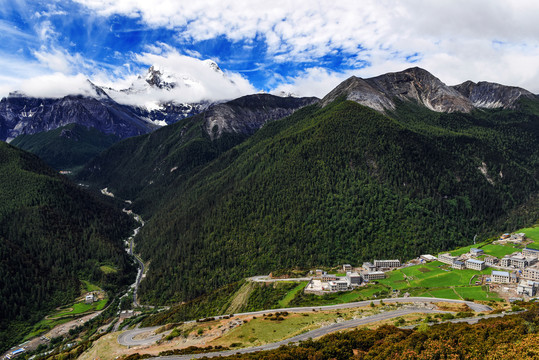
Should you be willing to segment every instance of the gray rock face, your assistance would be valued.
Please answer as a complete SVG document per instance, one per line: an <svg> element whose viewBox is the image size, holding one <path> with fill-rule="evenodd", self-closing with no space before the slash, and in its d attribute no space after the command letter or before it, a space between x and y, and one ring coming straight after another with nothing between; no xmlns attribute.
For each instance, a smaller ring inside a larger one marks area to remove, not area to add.
<svg viewBox="0 0 539 360"><path fill-rule="evenodd" d="M58 99L31 98L19 95L14 95L0 100L0 140L9 141L21 134L33 134L54 129L68 124L75 123L89 127L93 127L105 134L114 134L121 138L144 134L154 130L156 126L145 121L138 116L128 107L118 104L103 93L98 97L68 96Z"/></svg>
<svg viewBox="0 0 539 360"><path fill-rule="evenodd" d="M322 99L322 106L326 105L340 96L344 96L348 99L382 112L395 109L395 99L417 102L434 111L441 112L469 112L475 108L512 108L520 97L538 98L525 89L484 82L474 83L470 81L456 86L448 86L427 71L416 67L399 72L386 74L372 78L364 79L353 77L349 78Z"/></svg>
<svg viewBox="0 0 539 360"><path fill-rule="evenodd" d="M138 116L151 122L157 123L158 122L163 125L167 124L168 125L190 116L196 115L206 110L212 103L175 104L172 103L162 104L162 106L158 109L149 110L143 107L130 107L133 112Z"/></svg>
<svg viewBox="0 0 539 360"><path fill-rule="evenodd" d="M475 83L471 81L467 81L461 84L453 86L454 89L470 100L474 107L481 108L514 108L517 100L523 97L534 99L538 99L538 96L524 89L518 87L506 86L495 83L485 82L481 82Z"/></svg>
<svg viewBox="0 0 539 360"><path fill-rule="evenodd" d="M457 91L446 85L430 73L420 68L411 68L401 72L384 74L380 76L366 79L352 77L344 82L322 99L323 106L343 95L348 99L382 112L395 109L395 99L417 102L432 110L442 112L469 112L474 108L469 100Z"/></svg>
<svg viewBox="0 0 539 360"><path fill-rule="evenodd" d="M276 120L288 116L298 109L319 101L319 99L311 97L304 98L286 97L282 97L266 94L255 94L246 96L221 104L217 104L210 107L204 114L205 121L204 128L212 140L220 137L225 133L230 133L250 136L264 125L267 121Z"/></svg>

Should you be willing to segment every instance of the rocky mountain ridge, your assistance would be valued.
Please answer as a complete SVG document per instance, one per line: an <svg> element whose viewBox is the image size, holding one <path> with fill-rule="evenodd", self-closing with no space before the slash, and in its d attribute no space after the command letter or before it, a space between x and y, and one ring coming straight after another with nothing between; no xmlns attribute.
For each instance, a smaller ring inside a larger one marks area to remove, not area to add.
<svg viewBox="0 0 539 360"><path fill-rule="evenodd" d="M390 73L371 78L364 79L353 76L343 82L322 99L321 104L324 106L334 101L337 97L344 96L348 99L382 112L395 110L395 99L406 101L414 101L434 111L451 113L456 112L468 113L477 108L513 108L518 100L523 97L538 99L538 97L525 89L493 83L483 82L475 83L467 81L459 85L449 86L427 71L418 67L414 67L400 72Z"/></svg>
<svg viewBox="0 0 539 360"><path fill-rule="evenodd" d="M9 141L22 134L32 134L55 129L73 123L95 128L105 134L113 134L121 138L129 137L144 134L154 130L159 126L146 121L139 116L129 107L119 104L103 93L101 96L91 97L79 95L70 95L59 99L47 98L34 98L15 94L0 100L0 140Z"/></svg>
<svg viewBox="0 0 539 360"><path fill-rule="evenodd" d="M283 118L291 114L296 110L300 108L317 102L319 99L312 97L299 98L291 97L282 97L266 94L256 94L246 96L224 103L211 106L204 114L204 128L212 140L221 137L223 133L228 133L241 134L249 136L262 127L266 122Z"/></svg>

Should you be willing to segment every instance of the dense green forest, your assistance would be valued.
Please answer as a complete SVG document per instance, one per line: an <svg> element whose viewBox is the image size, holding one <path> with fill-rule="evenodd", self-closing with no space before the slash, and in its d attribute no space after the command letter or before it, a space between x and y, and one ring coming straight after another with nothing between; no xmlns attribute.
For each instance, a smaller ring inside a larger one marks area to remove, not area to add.
<svg viewBox="0 0 539 360"><path fill-rule="evenodd" d="M185 178L201 165L205 164L216 158L222 153L243 141L247 136L224 133L221 138L212 141L203 128L204 120L204 114L184 119L143 136L134 137L123 140L88 163L77 176L80 181L88 182L101 188L107 187L120 197L124 199L130 199L135 201L134 210L145 218L158 211L161 201L174 182Z"/></svg>
<svg viewBox="0 0 539 360"><path fill-rule="evenodd" d="M91 159L118 141L120 139L113 135L106 135L94 128L87 128L78 124L69 124L69 125L45 132L38 133L30 135L20 135L11 142L11 144L36 155L57 170L68 170L76 168L85 164Z"/></svg>
<svg viewBox="0 0 539 360"><path fill-rule="evenodd" d="M137 245L144 258L153 260L146 282L142 283L141 296L144 301L164 303L193 298L205 292L249 275L269 273L273 269L346 263L358 264L373 258L411 258L423 253L434 252L469 243L476 233L482 237L536 221L537 211L516 211L527 205L533 209L539 187L537 182L539 118L536 111L480 111L470 114L440 114L406 103L388 117L350 101L338 101L324 108L314 105L298 111L288 118L268 124L253 136L188 177L178 177L168 189L160 211L154 213L138 238ZM416 110L421 116L412 116Z"/></svg>
<svg viewBox="0 0 539 360"><path fill-rule="evenodd" d="M110 204L82 190L55 172L35 156L0 141L0 315L0 350L2 351L21 340L28 328L57 306L69 303L81 294L80 278L98 284L106 290L114 290L133 281L135 268L125 251L122 239L128 236L134 225L133 220ZM118 271L106 274L100 269L100 265L109 265Z"/></svg>
<svg viewBox="0 0 539 360"><path fill-rule="evenodd" d="M204 114L186 119L148 135L122 141L88 164L80 178L134 201L134 209L148 220L137 239L137 249L151 264L147 278L141 285L141 300L154 303L171 303L192 299L249 275L262 274L283 268L325 266L347 263L357 264L375 258L411 258L423 253L435 252L469 243L476 233L482 238L534 223L539 215L539 187L537 179L539 166L539 105L531 100L523 100L515 110L477 110L469 114L433 112L412 102L399 102L396 110L385 115L352 102L339 99L328 106L310 105L286 118L268 123L251 137L230 137L212 141L202 127Z"/></svg>

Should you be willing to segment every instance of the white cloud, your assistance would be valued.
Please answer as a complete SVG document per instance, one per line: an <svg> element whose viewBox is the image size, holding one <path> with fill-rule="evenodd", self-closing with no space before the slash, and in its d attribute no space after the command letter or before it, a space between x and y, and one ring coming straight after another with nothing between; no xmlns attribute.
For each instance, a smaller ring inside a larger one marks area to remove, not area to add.
<svg viewBox="0 0 539 360"><path fill-rule="evenodd" d="M140 19L149 27L165 27L178 30L178 36L189 43L224 36L233 41L253 39L261 35L265 37L267 54L271 61L284 62L288 61L315 62L324 56L340 52L351 59L351 63L366 61L379 74L412 66L406 58L417 53L418 62L414 64L426 68L444 81L452 83L468 79L485 80L526 87L539 93L539 68L536 61L539 54L539 27L537 21L539 2L532 0L511 1L499 0L443 0L439 1L425 0L394 1L388 0L340 1L321 0L303 1L274 0L270 2L259 0L234 0L162 1L158 6L146 0L76 0L102 15L121 14ZM371 73L371 70L361 69L358 73Z"/></svg>
<svg viewBox="0 0 539 360"><path fill-rule="evenodd" d="M217 101L231 99L256 92L255 88L243 77L239 73L217 71L211 67L209 60L202 60L181 54L165 44L160 44L157 48L153 46L148 48L153 51L134 55L134 61L146 69L152 65L163 73L167 81L177 83L173 89L163 89L148 86L144 78L137 78L132 74L118 78L112 82L102 82L95 78L96 83L108 86L118 90L127 88L126 83L130 81L134 85L131 92L111 92L110 95L118 102L131 105L145 105L152 108L157 103L163 102L190 103L204 101Z"/></svg>
<svg viewBox="0 0 539 360"><path fill-rule="evenodd" d="M283 83L270 92L277 94L282 92L302 96L315 96L321 98L328 93L343 81L355 74L353 71L343 72L333 72L323 68L316 67L314 68L310 68L295 76L285 78Z"/></svg>
<svg viewBox="0 0 539 360"><path fill-rule="evenodd" d="M18 85L18 88L20 92L28 96L34 97L59 98L69 95L75 95L96 96L96 92L85 75L79 74L71 76L65 75L61 73L55 73L53 74L43 75L21 81Z"/></svg>

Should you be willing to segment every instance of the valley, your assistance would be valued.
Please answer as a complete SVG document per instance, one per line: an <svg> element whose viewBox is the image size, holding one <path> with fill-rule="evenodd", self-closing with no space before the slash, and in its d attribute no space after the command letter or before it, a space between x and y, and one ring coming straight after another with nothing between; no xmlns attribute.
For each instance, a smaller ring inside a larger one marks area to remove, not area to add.
<svg viewBox="0 0 539 360"><path fill-rule="evenodd" d="M539 208L538 156L539 142L539 99L528 91L489 83L468 83L450 88L425 70L413 68L368 79L349 78L322 99L286 97L263 94L248 95L234 100L195 107L192 116L176 118L163 128L140 118L142 111L119 105L103 90L95 89L98 98L79 97L41 107L42 118L55 117L57 129L21 135L11 142L36 154L67 177L62 176L27 153L5 144L7 149L26 161L11 160L3 173L6 179L11 169L26 175L28 160L39 176L6 181L4 224L10 237L26 250L36 245L28 239L50 239L46 249L35 255L35 263L65 269L62 276L43 276L38 293L45 299L52 279L71 291L30 311L32 318L23 322L20 310L7 326L21 326L11 345L59 325L54 320L70 321L84 315L89 318L73 328L65 328L58 343L24 355L58 359L62 358L134 356L145 351L152 356L226 349L260 351L350 328L395 325L405 329L461 318L488 318L504 311L520 309L521 300L531 300L536 285L510 283L510 274L534 282L511 264L494 264L522 251L533 252ZM111 112L113 127L95 128L86 114L81 123L65 123L57 109L68 104L121 110L147 128L131 134L127 122L119 134L117 112ZM107 293L94 306L75 303L77 284L93 284ZM43 206L43 224L30 235L20 232L11 210L27 224L34 206ZM493 243L494 236L506 232L526 232L527 240L522 243ZM39 184L47 176L64 185L77 201L61 197L64 192ZM502 275L472 265L487 262L499 272L507 271L507 284L492 285ZM372 265L372 259L402 259L394 265ZM8 98L4 111L31 100ZM57 251L51 252L72 226L73 235ZM140 86L160 84L158 73ZM62 206L53 217L49 211L57 202ZM519 295L518 288L529 286L531 292ZM58 225L59 218L74 225ZM84 223L82 213L94 220ZM4 335L14 328L3 327Z"/></svg>

